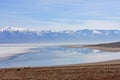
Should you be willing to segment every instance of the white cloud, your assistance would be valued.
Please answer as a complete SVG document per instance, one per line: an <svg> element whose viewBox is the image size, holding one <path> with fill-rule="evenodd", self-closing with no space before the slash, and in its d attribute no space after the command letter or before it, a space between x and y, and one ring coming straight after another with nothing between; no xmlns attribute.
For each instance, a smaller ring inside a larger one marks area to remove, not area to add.
<svg viewBox="0 0 120 80"><path fill-rule="evenodd" d="M98 20L86 20L88 21L84 21L84 24L83 27L84 25L87 29L87 27L91 29L120 29L120 23L116 21L112 21Z"/></svg>
<svg viewBox="0 0 120 80"><path fill-rule="evenodd" d="M0 8L1 18L0 20L1 24L2 27L7 25L8 26L14 26L21 27L34 28L38 29L39 26L39 29L53 29L58 30L69 29L73 30L82 29L120 29L120 25L119 21L115 21L120 19L119 10L119 5L120 1L118 0L21 0L20 2L14 3L11 2L11 5L4 5L4 7L6 6L10 6L10 7L2 8ZM107 17L107 16L111 16L112 17ZM115 16L117 17L114 17Z"/></svg>
<svg viewBox="0 0 120 80"><path fill-rule="evenodd" d="M105 29L110 30L115 29L119 30L118 29L120 30L120 25L119 21L114 21L100 20L79 20L77 21L76 19L76 24L74 21L72 24L72 20L68 21L70 20L64 19L60 21L47 21L49 22L45 21L39 21L35 20L37 21L32 20L28 21L22 21L24 22L19 21L20 23L24 23L24 24L20 24L16 25L18 24L15 25L10 23L10 26L14 25L12 26L17 27L15 26L19 27L23 27L30 28L30 27L34 29L41 30L52 30L50 29L55 30L73 30L88 29ZM27 25L24 25L25 23ZM8 24L7 26L9 26Z"/></svg>
<svg viewBox="0 0 120 80"><path fill-rule="evenodd" d="M49 23L50 26L45 25L47 26L42 28L44 29L49 29L62 30L73 30L86 29L105 29L109 30L116 29L120 29L120 23L118 22L111 21L99 20L86 20L82 21L78 21L82 24L74 24L60 23L54 22L56 23L52 22L54 23Z"/></svg>
<svg viewBox="0 0 120 80"><path fill-rule="evenodd" d="M120 19L119 15L118 17L105 17L108 19L116 20L120 20Z"/></svg>

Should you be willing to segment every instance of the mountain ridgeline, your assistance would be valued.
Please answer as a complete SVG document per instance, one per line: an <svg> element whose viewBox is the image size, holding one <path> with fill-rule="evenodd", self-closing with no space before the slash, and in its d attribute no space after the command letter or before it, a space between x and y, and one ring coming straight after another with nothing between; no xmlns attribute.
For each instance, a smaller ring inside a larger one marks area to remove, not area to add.
<svg viewBox="0 0 120 80"><path fill-rule="evenodd" d="M35 30L19 28L8 27L8 28L1 29L0 32L0 43L30 43L45 42L77 42L84 43L89 42L87 43L91 42L89 43L98 42L107 42L120 41L120 30L88 30L90 29L78 30L74 31L68 30L61 31L45 30L37 31Z"/></svg>

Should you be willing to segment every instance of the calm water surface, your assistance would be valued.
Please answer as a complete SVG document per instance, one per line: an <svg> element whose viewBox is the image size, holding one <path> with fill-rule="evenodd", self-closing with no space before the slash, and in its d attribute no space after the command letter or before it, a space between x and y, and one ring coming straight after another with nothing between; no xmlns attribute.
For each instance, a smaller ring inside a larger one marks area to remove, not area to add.
<svg viewBox="0 0 120 80"><path fill-rule="evenodd" d="M31 46L33 46L33 44L19 45L6 45L2 44L4 45L0 45L0 49L1 49L0 55L2 56L0 60L0 66L1 68L12 67L19 67L36 66L48 66L59 65L76 64L85 63L96 62L110 60L116 59L120 59L120 52L109 52L97 50L94 50L86 48L68 48L62 47L58 45L46 45L48 44L44 45L39 44L38 43L36 47L34 43L34 47L30 47ZM29 46L29 50L25 51L21 48L26 48L27 45L27 47ZM6 58L6 55L4 55L8 53L10 53ZM7 53L6 50L9 50ZM13 54L12 55L12 56L9 55Z"/></svg>

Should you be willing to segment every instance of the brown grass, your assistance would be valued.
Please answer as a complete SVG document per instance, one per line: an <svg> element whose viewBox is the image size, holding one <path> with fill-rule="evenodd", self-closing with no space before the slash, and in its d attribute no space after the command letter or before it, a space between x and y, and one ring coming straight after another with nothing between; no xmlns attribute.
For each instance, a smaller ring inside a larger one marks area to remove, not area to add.
<svg viewBox="0 0 120 80"><path fill-rule="evenodd" d="M0 69L0 80L120 80L120 60L116 60L114 61L103 62L97 63L87 64L77 65L65 66L49 67L42 67L30 68L32 67L24 68L14 68L4 69ZM108 45L107 46L105 45L98 45L85 46L83 47L88 47L90 48L104 50L109 51L113 51L117 52L120 51L120 48L117 42L115 45L115 43L113 44L116 46L117 43L117 46L118 47L108 47ZM76 46L63 46L65 47L78 48L82 47L78 45ZM109 45L110 46L112 44Z"/></svg>
<svg viewBox="0 0 120 80"><path fill-rule="evenodd" d="M0 80L120 80L120 64L103 64L99 65L82 65L66 66L50 67L44 67L28 68L18 68L4 69L0 69Z"/></svg>

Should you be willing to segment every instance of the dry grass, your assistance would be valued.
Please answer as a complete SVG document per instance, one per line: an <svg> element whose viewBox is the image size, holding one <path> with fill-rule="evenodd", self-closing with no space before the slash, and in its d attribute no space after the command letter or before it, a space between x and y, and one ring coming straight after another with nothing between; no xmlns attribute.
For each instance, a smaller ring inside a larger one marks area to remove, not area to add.
<svg viewBox="0 0 120 80"><path fill-rule="evenodd" d="M29 68L31 67L27 68L18 68L0 69L0 80L120 80L120 60L115 60L117 61L112 61L100 63L90 64L75 65L67 66L48 67L43 67ZM118 43L116 43L117 45L117 47L106 47L106 44L105 46L103 45L98 46L100 45L94 46L95 45L87 46L83 46L86 47L97 49L110 51L108 50L116 51L114 52L120 51L120 46L119 48ZM65 47L78 48L82 46L80 46L63 46ZM110 46L112 44L108 45Z"/></svg>
<svg viewBox="0 0 120 80"><path fill-rule="evenodd" d="M50 67L45 67L29 68L22 68L6 69L0 69L0 80L120 80L120 64L106 64L102 65L102 64L100 65L80 65L70 66L66 66Z"/></svg>

